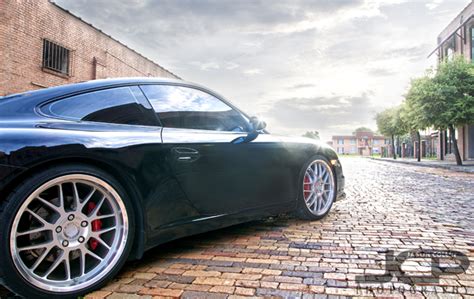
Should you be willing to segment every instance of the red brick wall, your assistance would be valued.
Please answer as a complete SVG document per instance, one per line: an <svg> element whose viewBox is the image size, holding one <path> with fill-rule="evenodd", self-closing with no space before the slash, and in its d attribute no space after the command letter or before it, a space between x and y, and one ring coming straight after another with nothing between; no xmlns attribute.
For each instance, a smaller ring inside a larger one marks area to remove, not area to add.
<svg viewBox="0 0 474 299"><path fill-rule="evenodd" d="M2 95L51 86L109 77L121 77L148 76L177 78L175 75L153 62L62 9L56 5L45 0L0 0L0 95ZM60 76L42 70L42 47L44 38L72 50L72 71L71 76Z"/></svg>

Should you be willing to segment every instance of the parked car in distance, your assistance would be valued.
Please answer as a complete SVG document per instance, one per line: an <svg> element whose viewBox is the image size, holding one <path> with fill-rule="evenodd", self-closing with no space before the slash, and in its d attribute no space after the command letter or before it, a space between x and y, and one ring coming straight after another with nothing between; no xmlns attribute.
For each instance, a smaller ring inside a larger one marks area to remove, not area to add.
<svg viewBox="0 0 474 299"><path fill-rule="evenodd" d="M0 98L0 232L0 277L4 284L15 293L28 298L49 297L67 298L80 296L101 287L118 272L127 259L139 259L146 250L171 240L281 213L293 212L303 219L316 220L328 214L335 200L344 195L344 176L336 153L326 145L312 139L283 137L268 133L263 122L242 112L219 95L201 86L182 81L157 78L124 78L91 81L18 94Z"/></svg>

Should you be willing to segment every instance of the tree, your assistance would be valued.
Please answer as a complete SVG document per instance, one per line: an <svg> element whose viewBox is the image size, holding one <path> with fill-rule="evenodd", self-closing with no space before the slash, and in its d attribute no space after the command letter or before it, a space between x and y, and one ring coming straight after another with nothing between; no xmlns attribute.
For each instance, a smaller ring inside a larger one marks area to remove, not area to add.
<svg viewBox="0 0 474 299"><path fill-rule="evenodd" d="M417 138L418 146L416 155L419 163L421 160L421 138L419 130L429 127L429 124L425 118L422 108L419 104L420 102L429 100L433 96L432 81L430 77L426 76L420 78L411 80L410 89L405 97L405 101L402 105L400 115L404 127L407 132L414 133Z"/></svg>
<svg viewBox="0 0 474 299"><path fill-rule="evenodd" d="M392 116L393 114L392 109L387 109L383 111L378 113L377 113L376 117L375 117L378 129L379 132L384 135L392 137L391 138L391 143L392 149L393 159L396 159L396 156L394 142L394 131L392 125Z"/></svg>
<svg viewBox="0 0 474 299"><path fill-rule="evenodd" d="M400 116L406 129L410 134L411 136L416 135L416 139L418 144L417 148L417 152L413 154L415 154L417 158L417 161L420 162L421 160L421 136L419 132L420 127L419 126L416 121L414 117L414 115L416 112L406 100L402 105L401 107ZM413 144L415 143L414 141Z"/></svg>
<svg viewBox="0 0 474 299"><path fill-rule="evenodd" d="M408 133L406 125L401 117L402 106L400 105L393 108L392 125L395 131L395 135L397 136L397 147L399 154L400 158L402 155L401 153L400 136L405 134Z"/></svg>
<svg viewBox="0 0 474 299"><path fill-rule="evenodd" d="M306 133L301 136L306 137L318 140L320 139L319 132L317 131L307 131Z"/></svg>
<svg viewBox="0 0 474 299"><path fill-rule="evenodd" d="M356 129L355 132L371 132L373 131L369 128L367 127L360 127Z"/></svg>
<svg viewBox="0 0 474 299"><path fill-rule="evenodd" d="M384 110L376 115L376 122L379 130L383 135L391 137L391 142L392 148L393 158L396 159L395 143L395 137L403 133L405 129L401 125L400 111L400 107L395 107Z"/></svg>
<svg viewBox="0 0 474 299"><path fill-rule="evenodd" d="M463 165L455 136L455 128L467 124L474 122L474 64L469 63L462 57L455 57L454 59L441 62L433 78L427 79L422 86L422 94L425 96L416 97L415 104L421 111L418 121L442 130L448 129L452 139L457 165Z"/></svg>

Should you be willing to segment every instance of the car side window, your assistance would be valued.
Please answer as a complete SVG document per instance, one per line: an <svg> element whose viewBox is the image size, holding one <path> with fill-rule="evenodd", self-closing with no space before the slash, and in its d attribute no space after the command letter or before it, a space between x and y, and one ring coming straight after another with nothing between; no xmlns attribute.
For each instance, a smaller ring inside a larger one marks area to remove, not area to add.
<svg viewBox="0 0 474 299"><path fill-rule="evenodd" d="M42 112L53 117L75 120L120 124L135 125L156 125L156 118L153 114L153 110L145 108L141 103L146 103L144 96L138 86L126 86L90 92L52 102L40 108Z"/></svg>
<svg viewBox="0 0 474 299"><path fill-rule="evenodd" d="M219 99L212 95L200 90L181 86L163 85L141 85L142 89L158 116L161 122L164 127L224 131L245 132L249 131L249 123L243 115Z"/></svg>

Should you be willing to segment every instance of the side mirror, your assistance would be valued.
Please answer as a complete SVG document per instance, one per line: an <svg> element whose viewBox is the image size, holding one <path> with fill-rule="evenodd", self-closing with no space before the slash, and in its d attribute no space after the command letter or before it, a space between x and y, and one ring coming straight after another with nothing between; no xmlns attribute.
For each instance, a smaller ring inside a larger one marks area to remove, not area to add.
<svg viewBox="0 0 474 299"><path fill-rule="evenodd" d="M260 133L259 131L260 131L266 128L266 124L265 122L260 120L256 117L250 117L249 121L252 128L252 132L248 132L247 136L243 137L243 136L238 137L231 141L231 143L236 144L244 143L248 143L256 139Z"/></svg>
<svg viewBox="0 0 474 299"><path fill-rule="evenodd" d="M253 131L258 131L262 130L266 128L266 123L264 121L260 120L256 117L255 116L250 118L250 124L252 125Z"/></svg>

